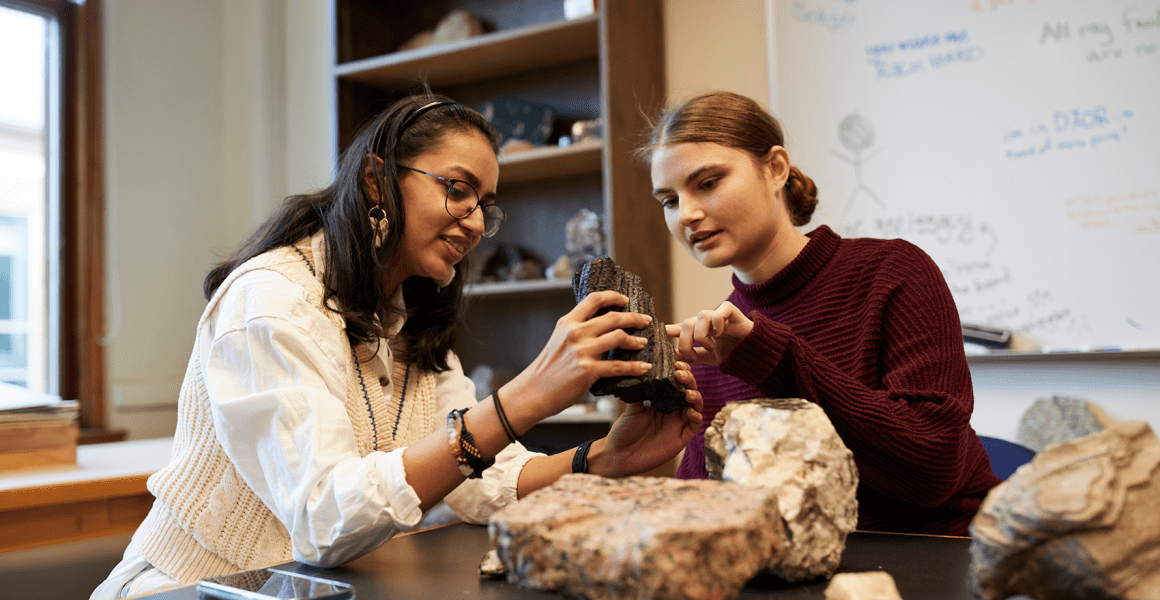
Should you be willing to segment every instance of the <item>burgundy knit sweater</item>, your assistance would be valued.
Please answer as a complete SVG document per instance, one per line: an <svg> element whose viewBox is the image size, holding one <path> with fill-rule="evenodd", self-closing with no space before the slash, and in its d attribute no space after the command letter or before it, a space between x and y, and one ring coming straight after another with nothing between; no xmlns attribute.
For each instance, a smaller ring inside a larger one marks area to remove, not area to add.
<svg viewBox="0 0 1160 600"><path fill-rule="evenodd" d="M973 393L957 312L949 290L937 266L921 249L903 240L843 239L825 225L812 232L806 248L785 268L767 281L747 286L734 276L730 301L755 322L754 329L719 368L706 365L692 365L704 403L703 431L687 446L677 477L705 479L704 431L725 402L760 397L809 399L822 407L854 457L859 471L859 525L861 530L967 535L967 527L988 491L1001 481L991 471L988 455L969 422L973 408Z"/></svg>

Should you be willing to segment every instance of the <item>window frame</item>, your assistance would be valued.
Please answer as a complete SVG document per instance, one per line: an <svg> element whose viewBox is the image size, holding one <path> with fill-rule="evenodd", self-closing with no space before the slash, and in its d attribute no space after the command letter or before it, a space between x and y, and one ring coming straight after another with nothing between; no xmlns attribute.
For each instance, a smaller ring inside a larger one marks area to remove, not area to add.
<svg viewBox="0 0 1160 600"><path fill-rule="evenodd" d="M56 16L60 41L59 181L45 183L59 188L60 247L57 254L60 262L58 393L62 398L79 400L80 443L124 439L125 433L107 430L105 352L101 339L105 323L105 248L103 77L103 21L102 0L2 0L5 5L18 9L25 7L37 12L50 12Z"/></svg>

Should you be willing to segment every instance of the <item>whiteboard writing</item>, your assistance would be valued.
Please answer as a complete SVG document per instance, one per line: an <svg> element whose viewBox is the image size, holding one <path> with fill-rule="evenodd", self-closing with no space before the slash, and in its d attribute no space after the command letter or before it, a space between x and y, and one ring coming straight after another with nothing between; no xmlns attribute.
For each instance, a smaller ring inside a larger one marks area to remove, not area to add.
<svg viewBox="0 0 1160 600"><path fill-rule="evenodd" d="M1146 8L1133 4L1122 9L1115 15L1104 21L1073 22L1064 20L1045 21L1039 39L1040 45L1076 45L1080 57L1088 63L1098 63L1144 57L1155 57L1160 51L1160 45L1153 39L1156 32L1160 30L1160 7Z"/></svg>
<svg viewBox="0 0 1160 600"><path fill-rule="evenodd" d="M837 31L853 24L855 20L855 13L846 7L835 10L824 3L816 1L812 2L794 1L792 8L793 18L800 23L810 25L818 25L829 31ZM846 3L853 4L853 0Z"/></svg>
<svg viewBox="0 0 1160 600"><path fill-rule="evenodd" d="M1132 109L1119 109L1109 110L1104 104L1091 107L1061 109L1053 111L1051 115L1025 128L1005 127L1002 135L1005 145L1005 157L1009 160L1018 160L1047 155L1055 152L1081 150L1098 150L1128 140L1129 124L1136 114Z"/></svg>
<svg viewBox="0 0 1160 600"><path fill-rule="evenodd" d="M972 63L982 60L986 54L982 45L972 44L966 29L941 33L935 32L896 41L888 41L876 43L866 48L868 62L874 69L878 79L894 79L928 72L955 65Z"/></svg>
<svg viewBox="0 0 1160 600"><path fill-rule="evenodd" d="M954 244L963 247L975 246L981 248L984 254L989 255L998 241L990 225L976 222L973 216L966 214L917 214L908 213L897 215L882 215L873 217L852 219L843 223L841 228L844 235L848 237L905 238L924 246L916 240L920 238L928 242L940 245Z"/></svg>
<svg viewBox="0 0 1160 600"><path fill-rule="evenodd" d="M1081 230L1109 229L1132 235L1153 234L1160 233L1160 195L1155 188L1138 192L1130 192L1115 194L1077 194L1066 198L1063 203L1067 220Z"/></svg>
<svg viewBox="0 0 1160 600"><path fill-rule="evenodd" d="M927 253L940 270L964 322L1008 328L1041 346L1124 346L1160 348L1160 186L1160 0L966 0L962 2L805 0L795 3L775 1L776 105L791 161L818 184L819 206L806 230L825 223L845 238L865 237L906 239Z"/></svg>

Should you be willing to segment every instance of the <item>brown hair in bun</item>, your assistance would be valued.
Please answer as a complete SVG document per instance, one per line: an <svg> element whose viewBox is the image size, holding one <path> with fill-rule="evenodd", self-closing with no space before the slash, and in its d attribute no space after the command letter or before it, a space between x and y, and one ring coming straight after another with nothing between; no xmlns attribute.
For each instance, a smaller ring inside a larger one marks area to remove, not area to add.
<svg viewBox="0 0 1160 600"><path fill-rule="evenodd" d="M765 162L772 147L784 145L784 136L779 122L764 108L748 97L730 92L715 91L699 95L663 112L649 129L647 141L636 150L636 156L647 164L650 160L658 146L669 144L709 142L744 151L759 162ZM800 226L809 223L818 203L817 188L813 180L791 164L789 176L784 188L786 201L793 225Z"/></svg>

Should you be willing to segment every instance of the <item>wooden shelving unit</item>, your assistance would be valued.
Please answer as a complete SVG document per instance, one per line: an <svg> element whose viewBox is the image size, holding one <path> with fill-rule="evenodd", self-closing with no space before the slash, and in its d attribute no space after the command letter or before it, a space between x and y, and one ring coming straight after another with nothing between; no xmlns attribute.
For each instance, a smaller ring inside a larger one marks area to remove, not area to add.
<svg viewBox="0 0 1160 600"><path fill-rule="evenodd" d="M486 239L473 254L480 257L497 245L525 247L550 266L564 251L566 221L583 207L603 216L608 253L623 267L643 277L661 319L671 320L669 245L655 243L666 231L660 206L652 199L649 172L631 154L647 125L645 115L654 113L664 102L661 0L621 0L601 3L595 15L565 20L562 0L335 0L339 64L334 69L338 106L339 146L365 121L397 99L427 86L472 107L501 98L551 105L561 117L602 120L604 140L560 147L548 146L500 157L499 201L509 216L496 238ZM520 370L533 360L549 337L558 318L575 306L569 279L470 284L467 326L456 349L468 373L477 364ZM464 40L398 52L391 50L455 9L465 9L495 30Z"/></svg>

